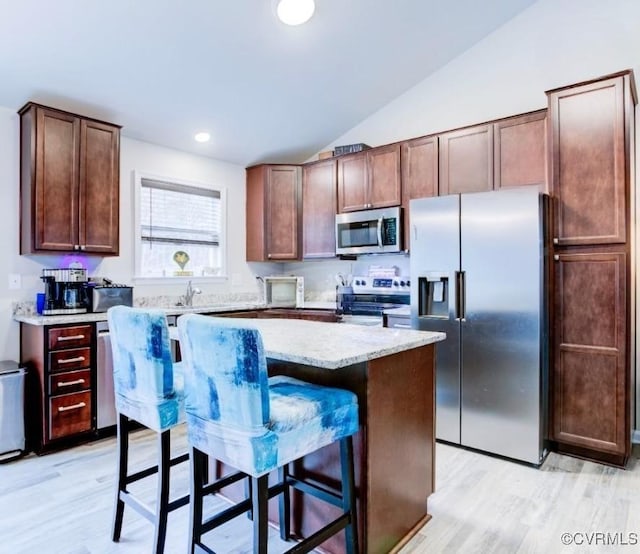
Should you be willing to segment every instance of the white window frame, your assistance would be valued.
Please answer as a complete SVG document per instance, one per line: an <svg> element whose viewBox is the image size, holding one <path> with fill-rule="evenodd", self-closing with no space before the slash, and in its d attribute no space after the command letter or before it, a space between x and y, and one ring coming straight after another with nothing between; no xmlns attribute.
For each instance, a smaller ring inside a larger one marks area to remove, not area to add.
<svg viewBox="0 0 640 554"><path fill-rule="evenodd" d="M220 283L228 280L228 270L227 247L228 243L227 230L227 188L223 186L216 186L211 184L162 175L153 174L134 170L133 234L134 238L133 254L134 258L134 274L133 281L137 284L170 284L185 283L190 280L196 283ZM140 219L141 189L143 179L159 181L216 191L220 192L220 245L221 271L219 275L213 276L175 276L149 277L141 276L141 223Z"/></svg>

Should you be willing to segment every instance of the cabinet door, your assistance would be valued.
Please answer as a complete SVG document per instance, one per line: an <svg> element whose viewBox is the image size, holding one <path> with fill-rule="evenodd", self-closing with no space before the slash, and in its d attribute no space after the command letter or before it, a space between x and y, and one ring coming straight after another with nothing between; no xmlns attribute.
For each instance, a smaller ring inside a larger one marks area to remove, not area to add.
<svg viewBox="0 0 640 554"><path fill-rule="evenodd" d="M493 189L493 124L486 124L463 129L444 134L439 136L440 152L440 172L439 195L445 195L459 193L488 191Z"/></svg>
<svg viewBox="0 0 640 554"><path fill-rule="evenodd" d="M551 129L551 139L552 189L557 201L554 242L561 245L624 243L627 235L626 222L626 169L624 76L550 92L549 97L549 113Z"/></svg>
<svg viewBox="0 0 640 554"><path fill-rule="evenodd" d="M304 166L302 178L303 190L302 195L303 247L302 258L318 258L335 257L335 217L337 209L337 165L336 160L329 160Z"/></svg>
<svg viewBox="0 0 640 554"><path fill-rule="evenodd" d="M511 118L494 123L494 163L495 167L494 186L496 190L501 188L528 185L539 185L542 192L548 192L546 161L546 110Z"/></svg>
<svg viewBox="0 0 640 554"><path fill-rule="evenodd" d="M404 226L404 248L408 250L410 246L410 199L438 196L438 138L433 137L423 137L402 143L401 150L402 194L402 199Z"/></svg>
<svg viewBox="0 0 640 554"><path fill-rule="evenodd" d="M69 114L38 107L36 111L35 186L32 227L33 239L34 250L73 251L78 243L78 164L80 123L79 119Z"/></svg>
<svg viewBox="0 0 640 554"><path fill-rule="evenodd" d="M80 132L79 199L79 244L82 251L117 255L119 250L119 128L92 121L82 120Z"/></svg>
<svg viewBox="0 0 640 554"><path fill-rule="evenodd" d="M367 164L367 178L368 182L367 195L369 208L380 208L401 205L401 199L400 144L394 144L386 146L375 148L366 152Z"/></svg>
<svg viewBox="0 0 640 554"><path fill-rule="evenodd" d="M627 317L626 307L627 287L625 252L584 252L578 253L563 253L555 256L555 357L553 371L553 391L552 438L559 442L613 454L624 454L629 447L629 423L626 397L629 383L626 367Z"/></svg>
<svg viewBox="0 0 640 554"><path fill-rule="evenodd" d="M340 213L360 210L368 208L367 185L366 156L366 152L339 157L337 161L338 167L338 209Z"/></svg>
<svg viewBox="0 0 640 554"><path fill-rule="evenodd" d="M266 261L265 228L266 215L265 188L266 171L265 166L254 166L246 170L246 261Z"/></svg>
<svg viewBox="0 0 640 554"><path fill-rule="evenodd" d="M267 185L266 206L267 210L266 225L266 236L267 258L271 260L293 260L299 258L299 227L301 176L301 171L299 167L293 166L267 166Z"/></svg>

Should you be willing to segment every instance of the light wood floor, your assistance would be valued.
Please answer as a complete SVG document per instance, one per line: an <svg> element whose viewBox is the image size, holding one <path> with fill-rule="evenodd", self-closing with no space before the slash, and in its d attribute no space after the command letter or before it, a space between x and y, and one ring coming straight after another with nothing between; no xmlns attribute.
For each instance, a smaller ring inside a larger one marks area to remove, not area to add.
<svg viewBox="0 0 640 554"><path fill-rule="evenodd" d="M429 500L429 510L434 518L401 550L402 554L443 553L503 553L640 552L640 456L637 450L626 471L551 453L540 470L446 445L437 444L437 491ZM115 463L115 439L107 439L40 457L34 455L0 466L0 553L87 554L139 554L151 551L152 527L146 520L126 508L121 543L111 543L110 533ZM241 517L208 535L207 543L221 554L239 554L251 551L251 524L245 517ZM186 551L188 507L170 514L166 553L181 554ZM132 435L133 465L155 457L155 434L140 430ZM588 540L599 540L593 533L618 533L618 542L632 542L635 533L639 544L622 546L587 545ZM183 463L173 474L176 491L187 489L188 467ZM281 553L290 546L280 541L273 529L269 552ZM562 546L561 533L571 533L584 542L582 546ZM155 482L151 477L138 491L152 502ZM175 435L176 452L186 449L185 433ZM211 510L224 501L211 499Z"/></svg>

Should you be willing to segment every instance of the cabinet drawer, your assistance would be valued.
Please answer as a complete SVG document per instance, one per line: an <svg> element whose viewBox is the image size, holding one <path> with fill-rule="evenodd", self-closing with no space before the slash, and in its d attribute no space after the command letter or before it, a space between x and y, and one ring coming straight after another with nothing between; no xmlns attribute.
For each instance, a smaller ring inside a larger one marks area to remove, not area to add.
<svg viewBox="0 0 640 554"><path fill-rule="evenodd" d="M50 395L66 394L91 388L91 373L90 369L86 369L82 370L60 373L56 373L50 376Z"/></svg>
<svg viewBox="0 0 640 554"><path fill-rule="evenodd" d="M50 363L49 367L51 372L78 369L90 367L91 363L91 348L78 348L76 349L69 349L50 353Z"/></svg>
<svg viewBox="0 0 640 554"><path fill-rule="evenodd" d="M90 346L93 334L93 325L77 325L79 326L53 328L49 330L49 350L55 350L65 348L76 348L82 346Z"/></svg>
<svg viewBox="0 0 640 554"><path fill-rule="evenodd" d="M91 391L62 395L50 399L49 435L51 440L91 430L92 426L91 411Z"/></svg>

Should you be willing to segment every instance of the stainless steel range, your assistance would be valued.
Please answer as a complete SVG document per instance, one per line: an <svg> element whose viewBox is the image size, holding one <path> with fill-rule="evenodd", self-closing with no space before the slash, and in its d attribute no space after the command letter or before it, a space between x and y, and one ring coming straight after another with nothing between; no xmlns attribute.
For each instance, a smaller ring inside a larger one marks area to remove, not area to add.
<svg viewBox="0 0 640 554"><path fill-rule="evenodd" d="M383 311L410 305L410 278L406 276L354 276L351 282L351 286L338 288L337 299L338 313L343 316L343 322L368 325L382 325Z"/></svg>

